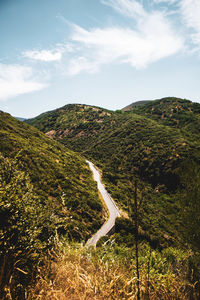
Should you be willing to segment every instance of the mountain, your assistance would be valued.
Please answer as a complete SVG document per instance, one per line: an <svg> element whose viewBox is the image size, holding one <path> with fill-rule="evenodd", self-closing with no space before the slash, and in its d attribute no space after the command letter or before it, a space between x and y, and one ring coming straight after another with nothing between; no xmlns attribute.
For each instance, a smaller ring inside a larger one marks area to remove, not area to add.
<svg viewBox="0 0 200 300"><path fill-rule="evenodd" d="M28 275L35 279L36 270L42 270L35 286L34 295L46 298L61 295L68 298L76 292L81 290L77 298L81 298L81 292L88 295L88 285L95 294L101 289L108 295L113 295L113 290L122 291L118 299L129 297L131 291L135 295L137 281L132 282L132 278L137 278L136 269L135 234L135 209L134 200L136 196L138 205L138 238L140 273L141 284L144 288L144 294L161 299L164 294L170 299L177 297L181 299L188 299L190 295L198 295L200 236L200 188L199 184L200 174L199 105L187 100L175 98L166 98L146 103L127 112L119 111L114 112L98 107L78 104L68 105L26 121L41 130L45 135L32 127L12 119L5 116L1 128L1 150L4 155L1 159L0 176L4 189L0 188L0 196L3 190L3 205L0 218L1 227L8 228L1 235L4 245L0 244L0 249L9 249L4 255L4 260L9 280L9 284L14 290L12 297L16 299L20 288L28 282ZM106 187L121 208L125 210L124 217L116 220L114 237L105 237L98 243L96 251L91 251L68 241L81 240L101 223L102 219L101 205L98 201L95 187L84 160L79 155L93 161L100 167ZM125 281L125 290L120 279L118 286L102 284L102 277L109 283L113 273L119 278L119 270L123 270L121 278L131 278ZM53 253L53 262L43 258L47 253ZM63 168L66 164L65 180L66 186L64 191ZM68 240L58 239L56 232L61 236L68 236ZM50 252L54 240L57 246ZM68 279L68 292L66 296L66 279ZM98 287L90 282L100 282ZM103 267L107 272L101 276ZM114 270L108 275L107 269ZM112 267L117 265L117 271ZM108 286L112 287L108 293ZM50 193L46 190L51 187Z"/></svg>
<svg viewBox="0 0 200 300"><path fill-rule="evenodd" d="M15 116L13 117L20 121L25 121L26 119L27 118L15 117Z"/></svg>
<svg viewBox="0 0 200 300"><path fill-rule="evenodd" d="M131 111L137 107L145 104L152 101L148 100L140 100L142 101L137 101L127 106L122 109L123 112L130 111Z"/></svg>
<svg viewBox="0 0 200 300"><path fill-rule="evenodd" d="M116 116L114 112L101 108L87 105L77 104L70 104L61 108L42 114L35 118L26 120L27 123L34 126L43 132L49 137L57 140L68 146L71 149L75 149L75 151L82 152L91 147L92 144L97 142L95 141L102 132L103 135L107 128L112 128L113 122Z"/></svg>
<svg viewBox="0 0 200 300"><path fill-rule="evenodd" d="M35 270L38 264L51 249L57 236L61 236L70 240L81 241L87 240L103 223L102 206L97 193L97 189L85 160L61 144L55 141L50 139L41 132L33 127L23 122L17 120L6 113L0 111L0 226L0 263L1 267L0 290L0 298L3 299L2 293L8 281L12 279L14 286L25 285L33 278ZM14 298L18 299L16 295Z"/></svg>
<svg viewBox="0 0 200 300"><path fill-rule="evenodd" d="M158 100L152 101L143 106L138 107L133 111L138 114L149 118L156 121L160 124L166 125L174 128L178 128L186 132L200 135L200 104L189 101L189 100L171 97L167 98L160 99Z"/></svg>
<svg viewBox="0 0 200 300"><path fill-rule="evenodd" d="M140 238L145 239L155 246L163 247L182 243L180 232L184 231L184 221L182 208L184 203L182 201L183 195L187 193L186 188L183 184L185 173L189 174L190 168L194 165L198 173L200 161L200 146L198 128L199 109L200 105L185 100L174 98L167 98L149 102L129 112L118 111L114 112L92 106L82 105L68 105L61 108L41 115L36 118L26 121L41 130L50 137L57 140L95 162L103 170L103 179L109 191L120 206L127 210L133 210L133 201L134 181L137 180L139 197L143 200L141 219ZM119 240L131 243L130 234L119 235ZM163 117L163 109L167 117ZM180 120L177 126L175 120ZM120 224L115 229L121 228ZM196 180L195 176L191 180ZM175 111L178 107L178 112Z"/></svg>

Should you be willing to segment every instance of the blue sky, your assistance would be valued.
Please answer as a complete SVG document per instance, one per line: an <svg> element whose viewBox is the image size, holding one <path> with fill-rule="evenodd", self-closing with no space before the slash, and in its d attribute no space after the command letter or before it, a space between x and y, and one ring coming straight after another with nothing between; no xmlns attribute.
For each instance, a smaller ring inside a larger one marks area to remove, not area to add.
<svg viewBox="0 0 200 300"><path fill-rule="evenodd" d="M84 103L103 107L114 110L119 109L137 100L155 99L167 96L174 96L189 99L200 103L200 0L194 0L31 0L0 0L0 109L16 116L27 117L32 117L49 110L60 107L69 103Z"/></svg>

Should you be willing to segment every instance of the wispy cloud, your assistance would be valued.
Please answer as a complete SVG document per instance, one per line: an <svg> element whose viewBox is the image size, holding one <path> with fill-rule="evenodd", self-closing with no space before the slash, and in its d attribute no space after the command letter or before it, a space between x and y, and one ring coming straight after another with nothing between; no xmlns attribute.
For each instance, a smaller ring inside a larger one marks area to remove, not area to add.
<svg viewBox="0 0 200 300"><path fill-rule="evenodd" d="M124 17L133 21L132 25L120 27L119 24L108 27L94 27L90 29L86 29L80 26L71 23L64 19L66 24L71 27L71 35L68 40L68 44L58 44L52 49L37 49L23 52L23 56L32 60L42 62L62 62L60 65L56 64L56 68L61 68L67 62L67 70L69 75L76 75L83 71L90 73L94 73L98 71L102 65L114 63L120 64L125 63L137 69L145 68L150 64L175 54L186 49L185 45L192 36L191 42L196 45L196 50L200 45L200 4L199 0L154 0L147 5L144 5L144 1L138 0L100 0L101 3L109 7ZM188 29L184 31L184 27L177 31L177 24L181 18ZM176 14L176 19L171 14ZM193 31L191 36L191 30Z"/></svg>
<svg viewBox="0 0 200 300"><path fill-rule="evenodd" d="M77 44L81 50L71 61L70 64L69 71L72 76L82 71L92 72L92 73L98 70L102 64L108 64L113 62L130 64L133 68L143 68L151 63L174 54L181 50L184 42L182 37L178 36L164 13L156 11L146 11L143 6L139 2L132 0L102 0L102 3L110 6L124 16L128 16L136 21L135 28L123 28L116 26L102 29L100 28L95 28L90 30L86 30L80 26L74 25L72 35L72 41Z"/></svg>
<svg viewBox="0 0 200 300"><path fill-rule="evenodd" d="M99 59L101 58L97 59L98 58L91 60L87 58L82 56L77 56L79 57L73 58L71 59L69 63L68 70L68 74L72 76L79 74L81 71L85 71L92 74L92 73L96 73L99 69L99 65L100 65L104 62Z"/></svg>
<svg viewBox="0 0 200 300"><path fill-rule="evenodd" d="M46 87L46 84L38 82L34 77L33 71L32 68L19 65L12 65L0 64L0 100L5 100L12 97L27 93L40 90Z"/></svg>
<svg viewBox="0 0 200 300"><path fill-rule="evenodd" d="M179 0L152 0L156 3L159 3L172 4L177 2Z"/></svg>
<svg viewBox="0 0 200 300"><path fill-rule="evenodd" d="M61 60L63 51L62 49L58 50L51 50L53 51L47 50L39 50L27 51L23 52L23 56L29 58L33 60L37 60L46 62L59 61Z"/></svg>
<svg viewBox="0 0 200 300"><path fill-rule="evenodd" d="M129 17L133 17L134 18L137 16L145 17L146 15L146 13L141 3L138 2L134 0L101 0L102 5L103 4L111 7L118 12Z"/></svg>
<svg viewBox="0 0 200 300"><path fill-rule="evenodd" d="M183 21L186 27L190 28L192 31L191 36L191 41L196 45L199 50L200 48L200 1L198 0L181 0L180 3L180 11L182 15Z"/></svg>

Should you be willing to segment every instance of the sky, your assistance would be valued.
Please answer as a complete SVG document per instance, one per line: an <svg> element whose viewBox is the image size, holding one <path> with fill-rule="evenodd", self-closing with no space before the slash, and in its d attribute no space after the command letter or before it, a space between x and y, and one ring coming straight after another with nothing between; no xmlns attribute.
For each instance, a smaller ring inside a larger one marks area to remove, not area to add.
<svg viewBox="0 0 200 300"><path fill-rule="evenodd" d="M120 109L135 101L144 100L151 100L171 96L189 99L196 102L200 102L200 0L0 0L0 109L15 116L29 118L70 103L79 103L99 106L113 110Z"/></svg>

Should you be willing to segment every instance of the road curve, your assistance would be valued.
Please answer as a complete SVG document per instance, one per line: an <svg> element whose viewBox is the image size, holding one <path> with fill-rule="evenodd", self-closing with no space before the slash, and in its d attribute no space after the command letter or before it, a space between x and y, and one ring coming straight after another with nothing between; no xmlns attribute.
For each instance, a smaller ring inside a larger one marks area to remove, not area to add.
<svg viewBox="0 0 200 300"><path fill-rule="evenodd" d="M109 213L109 218L97 232L87 241L86 246L96 246L96 244L101 237L107 235L114 226L115 224L115 219L120 216L120 212L114 201L109 194L105 188L101 181L101 177L99 172L95 167L93 163L87 160L86 160L93 174L94 179L97 183L97 185L98 189L101 194L108 209Z"/></svg>

